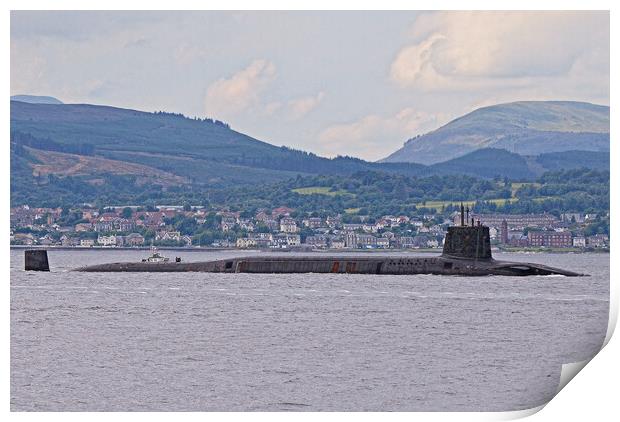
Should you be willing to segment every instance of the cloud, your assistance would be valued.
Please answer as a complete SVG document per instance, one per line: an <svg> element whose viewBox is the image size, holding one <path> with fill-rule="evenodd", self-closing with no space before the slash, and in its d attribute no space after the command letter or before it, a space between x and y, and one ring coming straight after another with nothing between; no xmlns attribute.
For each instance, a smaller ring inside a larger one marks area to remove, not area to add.
<svg viewBox="0 0 620 422"><path fill-rule="evenodd" d="M248 67L237 72L229 78L223 78L216 81L208 87L205 102L205 111L207 115L223 118L228 118L246 110L251 107L259 104L260 95L268 85L272 82L275 77L276 71L275 66L271 62L261 59L253 61Z"/></svg>
<svg viewBox="0 0 620 422"><path fill-rule="evenodd" d="M392 64L390 74L392 79L403 85L412 85L423 81L428 85L431 81L429 79L438 80L439 76L433 67L431 56L433 52L433 46L444 40L444 36L440 34L432 34L430 37L417 44L406 47L401 50Z"/></svg>
<svg viewBox="0 0 620 422"><path fill-rule="evenodd" d="M274 80L276 75L276 69L273 63L263 59L256 59L247 67L239 71L230 77L217 80L208 87L205 102L205 111L207 115L227 119L238 117L242 114L257 116L273 116L277 114L282 118L297 120L308 114L320 104L325 97L325 93L321 91L314 95L284 100L276 100L268 101L269 94L265 92Z"/></svg>
<svg viewBox="0 0 620 422"><path fill-rule="evenodd" d="M411 108L404 108L394 115L382 116L375 114L368 115L356 121L329 126L319 134L319 142L320 152L328 156L343 155L352 155L371 160L379 159L386 155L386 151L392 151L402 146L403 141L415 135L435 128L447 120L447 116L442 114L433 114Z"/></svg>
<svg viewBox="0 0 620 422"><path fill-rule="evenodd" d="M424 90L493 88L503 84L526 85L542 80L574 77L576 72L600 72L601 67L609 67L609 16L608 12L558 11L544 12L486 11L471 12L437 12L420 15L414 23L411 34L413 42L400 50L391 64L390 78L403 87L411 87Z"/></svg>
<svg viewBox="0 0 620 422"><path fill-rule="evenodd" d="M282 102L278 101L274 101L265 105L262 109L264 115L269 116L273 115L275 113L282 108Z"/></svg>
<svg viewBox="0 0 620 422"><path fill-rule="evenodd" d="M178 64L185 66L194 65L194 62L197 61L207 59L208 55L204 46L200 45L193 44L188 42L182 41L175 46L174 50L172 55Z"/></svg>
<svg viewBox="0 0 620 422"><path fill-rule="evenodd" d="M288 103L291 113L293 119L298 119L302 117L308 113L316 108L322 101L326 94L322 91L317 94L318 95L312 96L304 97L291 100Z"/></svg>

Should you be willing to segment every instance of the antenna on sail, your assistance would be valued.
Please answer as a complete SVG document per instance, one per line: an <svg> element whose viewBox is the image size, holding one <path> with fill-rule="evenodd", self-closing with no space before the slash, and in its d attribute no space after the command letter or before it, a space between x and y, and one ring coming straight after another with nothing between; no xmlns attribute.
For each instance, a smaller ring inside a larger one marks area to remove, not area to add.
<svg viewBox="0 0 620 422"><path fill-rule="evenodd" d="M461 224L459 225L463 226L465 225L464 218L464 207L462 202L461 201L460 210L460 214Z"/></svg>

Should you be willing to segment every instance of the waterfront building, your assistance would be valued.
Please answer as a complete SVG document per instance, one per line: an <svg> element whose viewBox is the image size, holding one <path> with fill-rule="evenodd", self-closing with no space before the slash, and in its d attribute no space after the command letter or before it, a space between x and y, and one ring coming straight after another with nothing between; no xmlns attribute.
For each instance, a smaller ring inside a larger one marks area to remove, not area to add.
<svg viewBox="0 0 620 422"><path fill-rule="evenodd" d="M376 239L376 247L386 249L390 247L390 242L389 238L383 237L381 237Z"/></svg>
<svg viewBox="0 0 620 422"><path fill-rule="evenodd" d="M357 246L357 237L356 233L352 231L349 231L345 233L345 244L347 248L356 248Z"/></svg>
<svg viewBox="0 0 620 422"><path fill-rule="evenodd" d="M568 247L572 246L572 234L567 231L562 232L548 231L530 231L528 234L528 241L530 246L539 247Z"/></svg>
<svg viewBox="0 0 620 422"><path fill-rule="evenodd" d="M335 249L342 249L346 247L345 241L343 238L339 237L332 237L330 240L330 248Z"/></svg>
<svg viewBox="0 0 620 422"><path fill-rule="evenodd" d="M577 236L573 238L573 246L576 247L585 248L586 246L586 238L582 236Z"/></svg>
<svg viewBox="0 0 620 422"><path fill-rule="evenodd" d="M356 237L356 247L361 248L373 248L377 246L377 239L375 236L368 234L357 234Z"/></svg>
<svg viewBox="0 0 620 422"><path fill-rule="evenodd" d="M413 248L414 246L414 238L410 236L402 236L398 238L397 239L396 245L400 248L406 249L409 248Z"/></svg>
<svg viewBox="0 0 620 422"><path fill-rule="evenodd" d="M504 220L510 229L523 229L527 227L534 227L539 228L550 227L559 220L551 214L470 214L469 219L473 218L476 221L480 221L482 225L490 227L501 227ZM454 217L454 225L460 225L460 217Z"/></svg>
<svg viewBox="0 0 620 422"><path fill-rule="evenodd" d="M308 236L306 239L305 244L306 244L313 247L314 248L327 248L328 244L328 240L327 236L323 235L316 235L312 236Z"/></svg>
<svg viewBox="0 0 620 422"><path fill-rule="evenodd" d="M607 235L603 234L598 234L591 236L587 237L587 245L590 247L597 248L601 248L605 247L609 245L609 238Z"/></svg>
<svg viewBox="0 0 620 422"><path fill-rule="evenodd" d="M247 237L249 238L238 238L236 241L236 247L239 248L252 248L257 246L256 239Z"/></svg>
<svg viewBox="0 0 620 422"><path fill-rule="evenodd" d="M113 235L107 236L98 235L97 242L99 245L106 246L116 246L117 241L116 236Z"/></svg>

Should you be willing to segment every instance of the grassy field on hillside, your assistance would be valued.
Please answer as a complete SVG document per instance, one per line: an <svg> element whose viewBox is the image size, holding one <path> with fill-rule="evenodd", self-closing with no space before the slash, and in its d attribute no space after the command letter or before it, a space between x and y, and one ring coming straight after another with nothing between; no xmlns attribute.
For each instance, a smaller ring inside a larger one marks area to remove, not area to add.
<svg viewBox="0 0 620 422"><path fill-rule="evenodd" d="M516 194L517 190L524 186L531 186L540 187L541 183L525 182L513 182L511 185L511 193L512 197L508 199L504 198L499 198L487 200L485 201L501 206L505 205L508 201L518 201ZM450 205L457 206L461 205L461 201L425 201L427 202L414 204L419 208L437 209L437 211L441 211L442 207L446 207ZM462 202L464 206L472 208L475 204L476 200L467 200ZM544 197L535 198L534 201L539 202L553 198L548 196Z"/></svg>
<svg viewBox="0 0 620 422"><path fill-rule="evenodd" d="M539 183L533 182L525 182L527 183L519 182L514 182L512 183L511 184L511 194L514 199L515 199L517 190L524 186L533 186L537 188L543 186Z"/></svg>
<svg viewBox="0 0 620 422"><path fill-rule="evenodd" d="M319 194L320 195L335 196L342 195L355 196L355 195L344 190L332 191L330 187L307 187L301 188L292 189L293 192L303 195Z"/></svg>
<svg viewBox="0 0 620 422"><path fill-rule="evenodd" d="M314 194L323 195L334 197L340 195L355 196L355 194L342 190L331 191L332 187L318 186L307 187L292 189L293 192L303 195L310 195ZM462 202L465 207L473 208L476 202L475 200L454 201L448 200L443 201L439 200L422 202L413 204L419 208L436 209L439 213L444 208L450 205L459 207ZM541 186L541 183L531 183L515 182L511 184L512 198L499 198L484 200L499 206L502 206L509 202L515 202L519 200L514 196L518 189L526 185ZM344 211L349 214L356 214L360 208L350 208ZM553 198L546 196L532 199L538 202Z"/></svg>
<svg viewBox="0 0 620 422"><path fill-rule="evenodd" d="M446 207L450 205L456 206L460 206L461 201L427 201L423 203L417 203L415 207L421 208L436 209L437 211L441 211L442 207ZM491 199L485 201L493 203L497 205L504 205L512 199L496 198L498 199ZM476 201L472 200L462 201L464 206L472 208L475 204Z"/></svg>

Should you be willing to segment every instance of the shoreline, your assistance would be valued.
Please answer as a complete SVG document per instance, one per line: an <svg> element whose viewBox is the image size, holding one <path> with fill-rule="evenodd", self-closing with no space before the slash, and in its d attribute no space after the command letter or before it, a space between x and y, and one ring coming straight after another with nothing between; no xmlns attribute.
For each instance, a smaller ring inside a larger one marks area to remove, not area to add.
<svg viewBox="0 0 620 422"><path fill-rule="evenodd" d="M297 252L323 254L328 253L334 254L345 253L366 253L370 254L379 253L388 253L392 252L397 253L411 252L420 253L441 253L442 248L399 249L354 249L350 248L336 249L313 249L299 248L277 249L250 249L215 247L168 247L162 246L156 248L160 250L186 252L205 252L234 251L281 253ZM551 253L556 254L579 253L610 253L610 248L548 248L532 247L510 248L500 248L494 247L492 251L503 253ZM60 250L97 251L120 250L149 251L151 246L133 247L111 247L101 246L83 247L32 245L10 245L11 250L41 249L52 250Z"/></svg>
<svg viewBox="0 0 620 422"><path fill-rule="evenodd" d="M532 247L517 247L513 248L507 247L505 248L501 248L493 249L499 252L518 253L556 253L560 254L575 253L605 253L609 254L611 249L607 248L577 248L573 247L563 248L554 248Z"/></svg>

